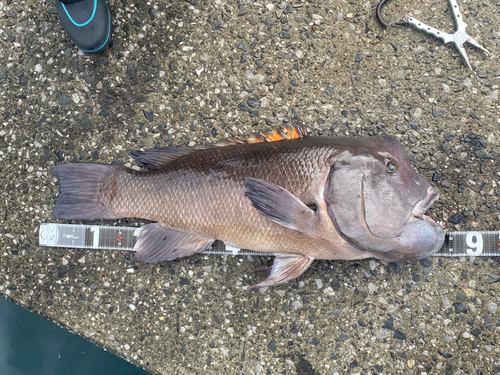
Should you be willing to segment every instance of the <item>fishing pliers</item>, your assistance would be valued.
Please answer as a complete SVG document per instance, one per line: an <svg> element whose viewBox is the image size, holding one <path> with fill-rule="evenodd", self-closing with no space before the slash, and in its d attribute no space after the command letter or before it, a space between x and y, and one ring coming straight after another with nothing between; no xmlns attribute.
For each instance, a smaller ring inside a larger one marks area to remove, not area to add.
<svg viewBox="0 0 500 375"><path fill-rule="evenodd" d="M396 25L410 25L433 36L442 40L444 44L453 43L461 55L465 60L470 69L472 69L470 65L469 60L464 47L464 43L467 42L489 54L489 51L479 44L476 40L466 33L467 22L465 23L461 14L456 0L449 0L451 10L455 20L456 30L453 34L446 33L430 26L418 20L413 17L407 16L404 17L403 22L397 22ZM377 17L382 24L386 27L390 25L382 18L381 9L384 4L387 0L383 0L378 4L376 12Z"/></svg>

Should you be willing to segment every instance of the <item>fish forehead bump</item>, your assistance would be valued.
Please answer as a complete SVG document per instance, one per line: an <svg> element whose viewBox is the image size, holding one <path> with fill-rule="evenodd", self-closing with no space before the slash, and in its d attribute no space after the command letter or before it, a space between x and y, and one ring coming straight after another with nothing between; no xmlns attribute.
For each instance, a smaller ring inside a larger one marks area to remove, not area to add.
<svg viewBox="0 0 500 375"><path fill-rule="evenodd" d="M385 165L386 162L393 159L410 166L407 152L399 140L394 136L383 135L385 136L379 136L355 138L350 139L344 146L339 149L339 153L336 157L337 161L352 161L354 157L357 161L366 161L364 162L379 160Z"/></svg>
<svg viewBox="0 0 500 375"><path fill-rule="evenodd" d="M394 136L380 136L377 144L378 148L377 153L381 156L390 158L393 157L400 159L402 158L406 159L408 154L399 139Z"/></svg>
<svg viewBox="0 0 500 375"><path fill-rule="evenodd" d="M399 140L395 136L387 135L382 136L362 137L352 139L346 144L345 151L350 151L352 156L355 156L364 154L367 155L371 155L375 157L379 156L389 158L407 158L407 152Z"/></svg>

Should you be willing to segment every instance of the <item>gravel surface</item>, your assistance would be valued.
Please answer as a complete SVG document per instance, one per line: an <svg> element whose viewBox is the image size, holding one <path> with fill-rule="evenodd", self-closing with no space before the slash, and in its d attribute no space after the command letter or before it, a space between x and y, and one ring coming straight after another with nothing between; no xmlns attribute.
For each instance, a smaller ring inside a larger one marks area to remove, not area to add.
<svg viewBox="0 0 500 375"><path fill-rule="evenodd" d="M311 134L345 136L396 135L407 148L415 168L441 190L441 197L429 214L448 230L499 230L500 161L499 102L500 0L459 2L470 34L492 54L467 46L472 72L453 47L407 26L381 28L374 16L374 3L359 1L328 1L264 2L208 0L153 2L111 1L113 41L103 55L87 56L77 50L61 29L53 2L0 0L0 152L1 212L0 295L7 298L155 374L272 374L375 373L440 374L500 372L499 258L459 258L388 264L373 260L345 262L316 261L302 277L280 287L250 291L245 289L264 277L250 271L270 265L273 258L200 256L152 265L136 262L132 253L38 247L38 229L40 222L52 222L51 213L58 186L50 167L65 162L118 163L138 168L126 151L167 145L202 144L284 124L303 123ZM414 2L389 2L383 11L387 19L397 21L407 14L450 33L455 27L446 0ZM111 222L120 225L141 225L136 219Z"/></svg>

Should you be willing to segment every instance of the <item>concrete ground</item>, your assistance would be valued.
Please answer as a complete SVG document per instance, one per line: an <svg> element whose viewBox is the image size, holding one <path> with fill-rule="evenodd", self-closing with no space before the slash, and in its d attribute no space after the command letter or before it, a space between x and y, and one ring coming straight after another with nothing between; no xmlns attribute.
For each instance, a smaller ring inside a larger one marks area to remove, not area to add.
<svg viewBox="0 0 500 375"><path fill-rule="evenodd" d="M269 374L378 373L439 374L500 372L499 258L435 258L419 262L388 264L378 261L318 261L300 278L283 286L255 291L245 290L264 276L250 271L272 264L272 258L201 256L152 265L136 262L132 253L38 247L38 224L52 221L51 212L59 185L50 167L66 162L135 163L126 151L173 144L201 144L294 122L306 125L312 135L362 136L393 133L403 142L417 170L442 191L429 214L448 230L499 230L500 186L499 80L500 0L459 2L469 33L492 54L466 46L473 70L469 69L454 47L407 26L382 28L374 16L374 2L318 0L288 2L179 0L154 2L111 1L113 41L104 54L88 56L78 51L60 28L53 1L0 0L0 151L1 213L0 294L7 298L155 374ZM383 13L393 22L408 14L450 33L455 25L446 1L389 1ZM139 219L112 222L121 225L141 225Z"/></svg>

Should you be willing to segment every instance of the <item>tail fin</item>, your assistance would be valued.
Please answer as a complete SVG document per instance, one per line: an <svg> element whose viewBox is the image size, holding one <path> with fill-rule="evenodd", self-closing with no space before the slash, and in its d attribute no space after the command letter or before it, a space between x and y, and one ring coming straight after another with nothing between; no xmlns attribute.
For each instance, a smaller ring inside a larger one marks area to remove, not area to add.
<svg viewBox="0 0 500 375"><path fill-rule="evenodd" d="M76 163L68 163L51 168L58 175L60 183L59 192L52 214L53 218L69 220L85 220L114 219L113 212L101 202L101 190L108 182L108 178L114 178L115 172L124 167L113 165Z"/></svg>

